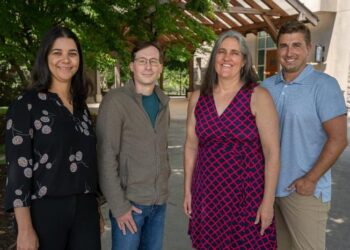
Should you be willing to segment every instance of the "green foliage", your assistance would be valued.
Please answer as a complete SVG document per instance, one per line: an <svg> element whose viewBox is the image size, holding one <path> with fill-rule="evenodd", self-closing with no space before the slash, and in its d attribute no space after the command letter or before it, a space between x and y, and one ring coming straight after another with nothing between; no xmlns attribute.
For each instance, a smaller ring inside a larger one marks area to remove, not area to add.
<svg viewBox="0 0 350 250"><path fill-rule="evenodd" d="M186 5L186 7L190 10L196 11L204 13L211 11L212 11L211 6L211 1L209 0L190 0Z"/></svg>
<svg viewBox="0 0 350 250"><path fill-rule="evenodd" d="M0 89L2 94L4 89L17 92L29 83L30 73L42 35L51 27L57 25L64 25L76 32L81 41L85 59L88 68L111 72L116 63L120 65L122 78L128 76L128 68L130 48L133 42L137 40L156 40L164 36L177 37L165 45L168 63L176 68L184 68L194 50L201 46L203 41L212 41L215 37L214 32L209 28L196 22L184 13L184 9L175 1L153 0L46 0L39 1L28 0L0 0ZM191 0L185 7L195 13L211 11L211 1ZM216 0L216 4L222 7L227 6L227 0ZM8 103L7 96L3 95L0 98L0 105Z"/></svg>
<svg viewBox="0 0 350 250"><path fill-rule="evenodd" d="M41 39L44 34L51 26L62 25L69 27L76 32L81 40L85 56L87 66L93 69L97 69L97 62L96 57L100 57L107 52L118 51L124 52L123 48L127 46L125 39L120 39L122 36L123 15L114 9L116 1L88 0L69 0L65 1L57 0L35 1L9 0L1 0L0 5L0 58L4 59L9 65L6 71L3 67L0 72L10 71L19 77L19 81L25 86L28 82L29 74L24 73L29 71L34 63L35 55ZM3 74L1 74L0 83L5 81ZM110 59L103 66L113 63Z"/></svg>
<svg viewBox="0 0 350 250"><path fill-rule="evenodd" d="M165 69L164 72L164 81L163 85L164 87L164 91L169 95L185 95L189 85L189 78L188 73L186 69L176 69L178 70L172 69L174 70Z"/></svg>
<svg viewBox="0 0 350 250"><path fill-rule="evenodd" d="M208 0L191 0L187 2L186 7L188 9L196 12L205 13L207 14L213 11L213 9L212 2L216 2L214 3L220 8L224 9L228 7L228 1L226 0L214 0L216 1Z"/></svg>
<svg viewBox="0 0 350 250"><path fill-rule="evenodd" d="M228 5L229 1L225 0L215 0L215 2L218 6L219 8L223 9L227 9L228 7Z"/></svg>

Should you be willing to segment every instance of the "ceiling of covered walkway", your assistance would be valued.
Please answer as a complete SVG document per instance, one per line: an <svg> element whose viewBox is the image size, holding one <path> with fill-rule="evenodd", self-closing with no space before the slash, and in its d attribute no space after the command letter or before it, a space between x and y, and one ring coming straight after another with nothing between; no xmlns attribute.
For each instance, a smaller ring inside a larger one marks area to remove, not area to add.
<svg viewBox="0 0 350 250"><path fill-rule="evenodd" d="M318 17L314 14L298 0L230 0L227 9L221 9L217 7L213 1L214 8L213 15L196 14L184 9L184 14L187 15L196 21L202 24L210 27L218 34L224 31L233 29L245 35L249 33L257 34L259 32L264 31L270 34L273 40L276 41L278 29L283 23L289 20L298 20L316 25L318 21ZM178 38L173 36L164 36L160 39L165 43ZM185 0L176 0L178 5L184 7L188 1Z"/></svg>

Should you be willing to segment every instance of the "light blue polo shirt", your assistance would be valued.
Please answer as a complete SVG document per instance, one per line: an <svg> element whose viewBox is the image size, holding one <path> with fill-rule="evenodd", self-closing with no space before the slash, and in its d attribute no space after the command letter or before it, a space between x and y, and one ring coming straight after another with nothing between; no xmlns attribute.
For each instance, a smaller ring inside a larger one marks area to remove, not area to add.
<svg viewBox="0 0 350 250"><path fill-rule="evenodd" d="M314 70L311 65L307 65L298 77L289 83L285 81L281 72L278 74L267 79L263 82L263 86L268 89L273 98L277 110L280 118L281 154L281 165L279 182L277 188L276 196L281 197L288 196L291 192L286 189L294 180L305 175L313 166L317 160L326 141L327 137L322 125L323 122L347 113L343 95L338 83L336 79L324 73ZM318 198L321 198L323 202L329 202L331 199L331 171L329 170L318 181L314 195Z"/></svg>

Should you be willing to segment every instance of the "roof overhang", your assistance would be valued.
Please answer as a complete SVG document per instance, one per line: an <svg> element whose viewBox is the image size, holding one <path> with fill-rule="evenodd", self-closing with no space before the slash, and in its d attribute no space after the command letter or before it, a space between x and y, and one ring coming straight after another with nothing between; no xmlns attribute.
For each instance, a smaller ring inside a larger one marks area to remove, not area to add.
<svg viewBox="0 0 350 250"><path fill-rule="evenodd" d="M198 14L185 10L184 13L198 22L202 24L210 27L218 34L224 31L231 30L235 30L245 35L251 33L256 34L259 32L264 31L270 34L273 40L276 41L278 30L283 23L290 20L298 20L316 26L319 20L317 16L298 0L230 0L227 9L221 9L214 4L214 15L207 15ZM177 0L178 5L183 8L186 4L188 0ZM164 40L172 40L172 37L163 37Z"/></svg>

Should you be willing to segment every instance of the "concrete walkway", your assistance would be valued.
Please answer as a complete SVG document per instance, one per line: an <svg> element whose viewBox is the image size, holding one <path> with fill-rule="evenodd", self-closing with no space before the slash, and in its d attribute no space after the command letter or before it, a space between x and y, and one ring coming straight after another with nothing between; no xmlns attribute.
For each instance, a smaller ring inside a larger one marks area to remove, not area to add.
<svg viewBox="0 0 350 250"><path fill-rule="evenodd" d="M185 138L185 125L187 102L186 98L172 98L170 103L171 113L171 123L169 137L169 147L170 161L172 169L172 174L170 180L170 196L168 206L164 239L164 250L191 250L191 243L187 235L187 219L182 211L183 187L183 166L182 162L183 152L183 146ZM333 193L332 206L327 231L327 250L350 250L350 186L349 182L350 178L350 148L348 147L336 164L333 169ZM106 204L103 208L106 221L106 231L102 236L102 250L111 249L110 229L109 220L107 216L107 208ZM350 120L348 120L348 133L350 136Z"/></svg>

